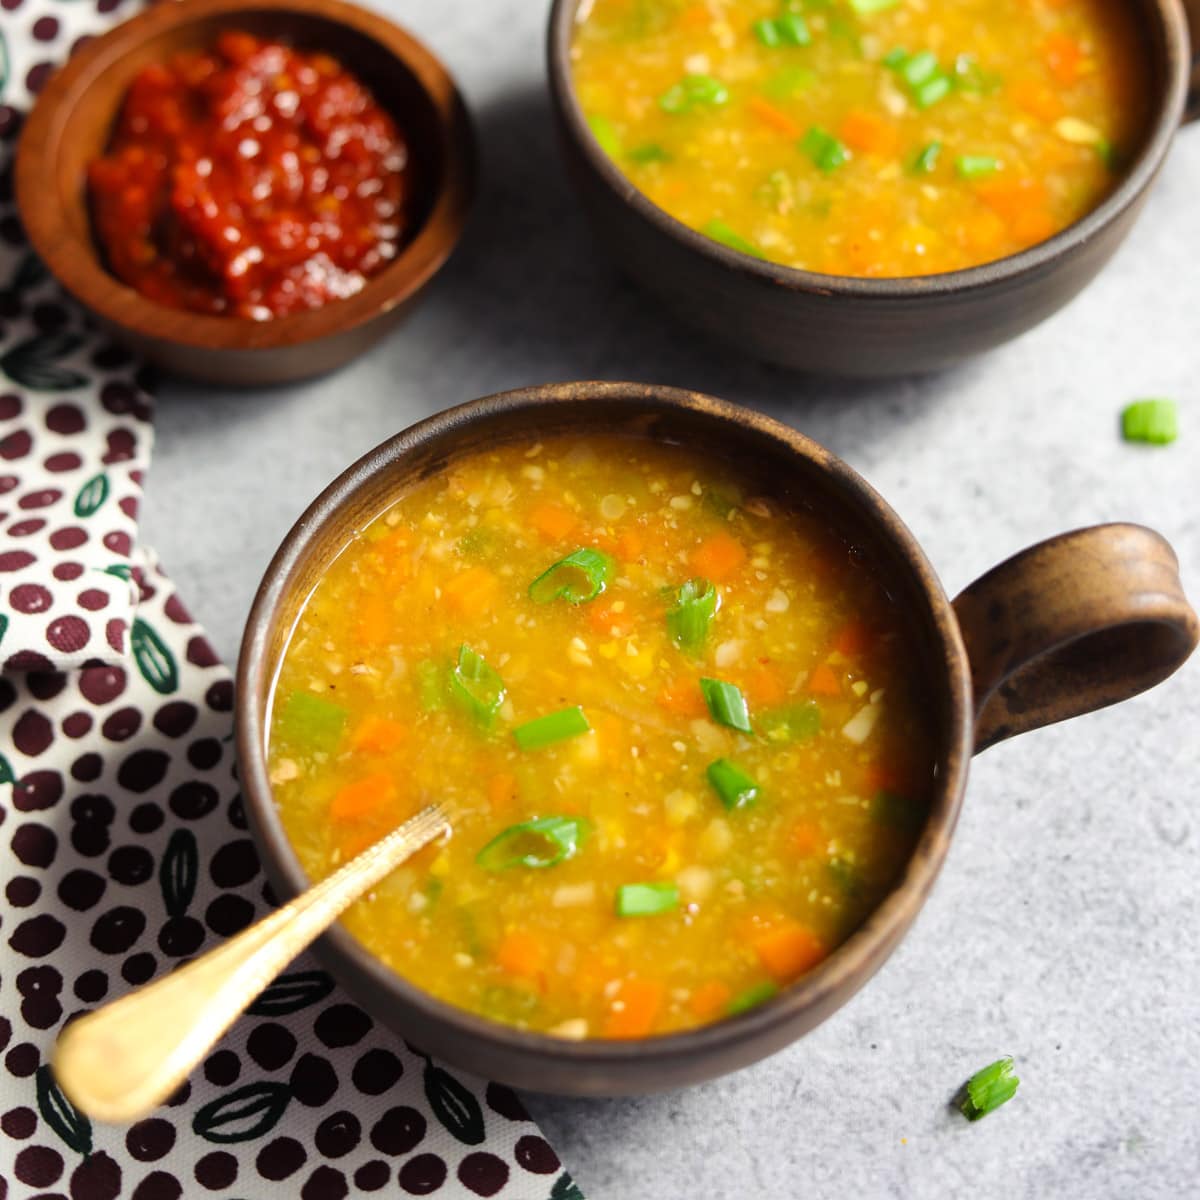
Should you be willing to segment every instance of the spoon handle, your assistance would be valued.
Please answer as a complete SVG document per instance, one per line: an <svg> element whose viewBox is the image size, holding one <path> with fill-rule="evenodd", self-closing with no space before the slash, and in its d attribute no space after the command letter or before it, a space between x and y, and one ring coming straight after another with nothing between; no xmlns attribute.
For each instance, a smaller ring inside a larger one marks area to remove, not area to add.
<svg viewBox="0 0 1200 1200"><path fill-rule="evenodd" d="M431 804L321 882L195 961L71 1023L58 1038L52 1069L65 1093L80 1110L98 1120L120 1122L139 1119L168 1098L236 1019L277 974L325 930L354 901L414 853L450 829L445 809Z"/></svg>

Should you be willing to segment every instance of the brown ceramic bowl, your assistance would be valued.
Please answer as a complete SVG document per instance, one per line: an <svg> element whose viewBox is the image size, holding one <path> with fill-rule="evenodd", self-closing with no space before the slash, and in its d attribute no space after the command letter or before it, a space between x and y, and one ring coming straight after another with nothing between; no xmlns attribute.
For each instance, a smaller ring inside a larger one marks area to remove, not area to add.
<svg viewBox="0 0 1200 1200"><path fill-rule="evenodd" d="M973 268L922 277L872 279L820 274L770 263L730 249L675 220L634 187L596 142L574 93L568 59L572 29L586 0L554 0L549 21L548 52L551 97L569 172L586 213L608 253L620 268L686 321L760 359L803 370L847 376L893 376L939 368L991 348L1030 329L1072 298L1106 263L1129 230L1161 166L1185 110L1190 80L1197 89L1186 112L1189 119L1200 115L1200 67L1190 56L1187 26L1179 0L1130 0L1141 14L1153 93L1141 148L1114 192L1090 214L1050 239L1023 252ZM1200 31L1200 0L1185 0L1195 28Z"/></svg>
<svg viewBox="0 0 1200 1200"><path fill-rule="evenodd" d="M284 836L267 779L266 732L274 680L294 622L312 588L353 533L408 487L480 449L564 433L615 433L682 444L727 459L753 473L766 494L820 511L867 553L901 603L924 676L922 688L937 741L936 783L926 827L906 868L879 907L826 961L762 1007L698 1030L637 1041L567 1041L494 1023L434 999L381 964L340 925L324 936L316 949L329 968L366 1009L426 1050L482 1076L541 1091L589 1095L626 1094L678 1087L747 1065L793 1041L830 1015L873 975L900 941L929 892L945 857L961 804L971 755L1005 737L1125 699L1169 676L1192 653L1200 627L1181 590L1175 554L1158 534L1137 525L1107 525L1070 533L1033 547L986 574L951 603L915 539L883 500L841 460L787 426L709 397L664 387L617 383L572 383L531 388L478 400L421 422L370 452L332 483L297 522L266 571L248 621L238 665L236 731L246 808L270 879L283 900L310 884Z"/></svg>
<svg viewBox="0 0 1200 1200"><path fill-rule="evenodd" d="M214 382L239 385L275 384L328 371L364 350L392 326L451 253L461 233L475 186L475 147L468 117L457 88L442 64L413 37L381 17L338 0L189 0L155 5L82 48L53 77L38 99L21 136L16 165L16 194L21 217L33 247L59 282L117 336L150 360L174 372ZM177 50L209 46L217 33L232 27L326 51L348 66L408 135L418 195L418 230L398 256L357 294L318 309L263 322L190 313L151 302L107 271L92 235L85 183L86 164L104 150L120 105L134 76L146 65L161 61Z"/></svg>

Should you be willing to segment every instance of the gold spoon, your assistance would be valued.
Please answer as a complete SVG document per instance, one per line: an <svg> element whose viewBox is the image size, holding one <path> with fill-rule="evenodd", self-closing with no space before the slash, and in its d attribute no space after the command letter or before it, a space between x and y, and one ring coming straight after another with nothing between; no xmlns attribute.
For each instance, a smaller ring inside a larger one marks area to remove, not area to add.
<svg viewBox="0 0 1200 1200"><path fill-rule="evenodd" d="M411 855L451 829L447 812L437 804L428 806L324 880L226 942L179 969L71 1023L58 1038L53 1060L53 1072L66 1095L81 1111L100 1121L125 1122L141 1118L165 1101L269 982L335 920L346 908Z"/></svg>

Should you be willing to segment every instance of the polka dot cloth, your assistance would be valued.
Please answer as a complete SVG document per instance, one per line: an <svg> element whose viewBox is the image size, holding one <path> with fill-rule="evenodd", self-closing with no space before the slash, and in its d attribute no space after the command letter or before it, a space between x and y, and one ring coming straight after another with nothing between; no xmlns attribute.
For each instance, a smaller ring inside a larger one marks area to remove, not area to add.
<svg viewBox="0 0 1200 1200"><path fill-rule="evenodd" d="M89 660L119 661L130 649L135 593L132 558L142 475L151 449L150 402L136 380L133 356L87 329L79 310L64 297L27 246L12 200L12 161L24 103L44 82L55 56L64 56L83 34L99 28L106 20L90 5L4 0L0 29L0 80L9 66L0 104L0 664L6 670L69 670Z"/></svg>
<svg viewBox="0 0 1200 1200"><path fill-rule="evenodd" d="M136 543L136 514L151 441L150 406L131 356L95 334L30 254L11 203L11 157L22 109L69 50L112 19L122 0L0 0L0 146L0 666L0 1200L168 1200L209 1196L231 1200L331 1200L372 1195L519 1200L582 1200L582 1194L511 1091L449 1071L374 1023L306 956L270 987L165 1107L129 1128L94 1125L61 1094L47 1061L64 1022L150 979L245 927L274 903L247 828L232 761L232 680L158 566Z"/></svg>

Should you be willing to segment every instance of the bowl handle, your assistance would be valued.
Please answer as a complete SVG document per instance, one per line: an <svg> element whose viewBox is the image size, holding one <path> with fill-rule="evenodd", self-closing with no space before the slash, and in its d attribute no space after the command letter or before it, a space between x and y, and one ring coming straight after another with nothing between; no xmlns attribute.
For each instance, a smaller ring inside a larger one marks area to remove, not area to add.
<svg viewBox="0 0 1200 1200"><path fill-rule="evenodd" d="M1185 662L1200 639L1200 623L1183 593L1175 551L1157 532L1134 524L1107 524L1067 533L1036 545L1003 562L966 588L953 603L965 643L973 679L976 753L1010 736L1123 701L1163 681Z"/></svg>

